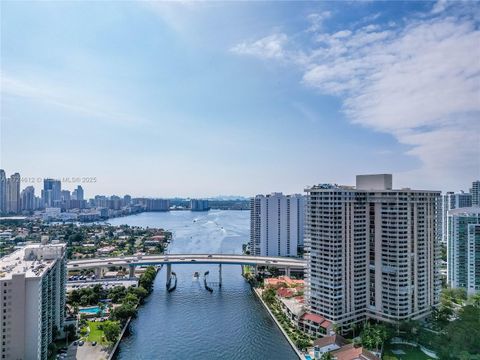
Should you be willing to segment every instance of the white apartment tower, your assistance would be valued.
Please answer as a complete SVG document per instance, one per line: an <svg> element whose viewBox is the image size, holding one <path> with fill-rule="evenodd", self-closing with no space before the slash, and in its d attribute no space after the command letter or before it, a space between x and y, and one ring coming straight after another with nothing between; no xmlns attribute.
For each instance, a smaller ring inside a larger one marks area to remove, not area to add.
<svg viewBox="0 0 480 360"><path fill-rule="evenodd" d="M0 333L2 337L0 359L24 359L47 360L48 345L52 342L52 335L54 331L63 329L65 308L66 270L66 244L44 245L37 244L24 247L0 259L0 313L2 317L0 321Z"/></svg>
<svg viewBox="0 0 480 360"><path fill-rule="evenodd" d="M480 207L453 209L448 212L447 260L447 281L450 286L454 288L465 288L469 294L480 291Z"/></svg>
<svg viewBox="0 0 480 360"><path fill-rule="evenodd" d="M320 315L346 329L353 323L370 318L390 322L421 318L429 314L431 307L439 302L440 283L439 270L439 243L436 237L436 206L441 192L405 189L397 190L392 189L392 176L388 174L357 176L356 188L329 184L314 186L305 190L308 194L305 224L305 246L308 260L306 297L311 311Z"/></svg>
<svg viewBox="0 0 480 360"><path fill-rule="evenodd" d="M284 195L281 193L273 193L269 195L258 195L251 199L251 220L250 247L252 255L261 256L297 256L298 252L298 248L303 246L305 197L297 194L293 195Z"/></svg>

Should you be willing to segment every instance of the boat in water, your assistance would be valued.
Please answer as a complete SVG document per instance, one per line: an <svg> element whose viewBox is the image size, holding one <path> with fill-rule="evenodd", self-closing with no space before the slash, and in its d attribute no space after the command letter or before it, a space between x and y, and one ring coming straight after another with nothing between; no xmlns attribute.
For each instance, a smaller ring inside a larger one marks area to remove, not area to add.
<svg viewBox="0 0 480 360"><path fill-rule="evenodd" d="M195 278L193 279L198 279L199 277L199 273L198 272L194 272L193 277Z"/></svg>

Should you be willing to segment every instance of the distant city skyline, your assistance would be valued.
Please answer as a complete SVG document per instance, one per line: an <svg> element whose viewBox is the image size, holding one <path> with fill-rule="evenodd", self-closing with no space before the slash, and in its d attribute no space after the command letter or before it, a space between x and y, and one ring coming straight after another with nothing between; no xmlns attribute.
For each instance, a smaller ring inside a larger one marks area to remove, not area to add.
<svg viewBox="0 0 480 360"><path fill-rule="evenodd" d="M23 2L3 1L1 5L1 105L0 166L10 175L18 171L23 178L97 178L96 182L64 184L69 191L82 184L86 196L121 194L156 197L207 197L219 194L248 196L269 192L302 193L305 186L325 182L355 184L354 174L393 173L396 187L449 191L469 190L470 181L480 178L480 49L471 44L480 43L479 2L238 2ZM39 195L42 184L21 183L21 189L32 184Z"/></svg>
<svg viewBox="0 0 480 360"><path fill-rule="evenodd" d="M20 191L32 186L35 190L35 195L41 197L44 186L44 180L59 180L61 183L61 191L68 190L72 195L80 185L83 190L85 199L91 199L97 196L123 196L128 195L135 198L180 199L207 199L224 198L228 200L235 199L250 199L258 194L237 194L239 193L225 194L215 193L204 195L186 195L187 190L184 193L164 195L159 188L157 193L151 194L142 193L141 189L136 192L122 191L121 189L117 192L94 192L96 182L84 182L62 181L62 177L57 178L52 176L38 177L32 177L24 174L19 170L11 171L7 169L1 169L4 170L7 178L17 173L20 173ZM306 184L300 189L292 191L291 194L305 194L305 187L327 183L350 186L355 185L355 175L352 175L352 180L347 182L331 181L324 181L320 180L311 184ZM437 189L427 188L423 190L431 190L442 191L442 193L452 192L459 193L464 192L468 195L472 188L472 183L476 185L480 180L474 179L466 179L463 187L459 189L448 189L445 191ZM406 188L415 188L415 185L410 185L398 184L396 180L393 184L393 188L397 189ZM278 189L275 185L271 185L272 190L264 193L283 192L283 189Z"/></svg>

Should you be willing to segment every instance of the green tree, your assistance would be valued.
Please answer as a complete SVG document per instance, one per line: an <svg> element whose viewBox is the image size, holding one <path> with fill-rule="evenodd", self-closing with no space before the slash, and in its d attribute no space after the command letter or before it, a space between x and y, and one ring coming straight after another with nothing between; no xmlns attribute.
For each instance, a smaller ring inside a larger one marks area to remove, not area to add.
<svg viewBox="0 0 480 360"><path fill-rule="evenodd" d="M269 305L273 304L275 302L275 298L276 294L275 290L270 288L265 290L264 291L262 295L262 299Z"/></svg>
<svg viewBox="0 0 480 360"><path fill-rule="evenodd" d="M303 337L298 337L296 341L295 342L296 346L301 350L303 350L307 348L310 344L310 341L306 339Z"/></svg>
<svg viewBox="0 0 480 360"><path fill-rule="evenodd" d="M101 329L104 333L106 339L110 342L115 342L117 339L119 335L121 330L118 322L112 321L106 321L101 325Z"/></svg>
<svg viewBox="0 0 480 360"><path fill-rule="evenodd" d="M333 360L333 358L330 352L325 352L327 353L323 353L320 359L321 360Z"/></svg>
<svg viewBox="0 0 480 360"><path fill-rule="evenodd" d="M127 303L125 303L113 309L111 315L113 319L123 321L127 320L130 317L135 317L137 312L136 308L131 304Z"/></svg>

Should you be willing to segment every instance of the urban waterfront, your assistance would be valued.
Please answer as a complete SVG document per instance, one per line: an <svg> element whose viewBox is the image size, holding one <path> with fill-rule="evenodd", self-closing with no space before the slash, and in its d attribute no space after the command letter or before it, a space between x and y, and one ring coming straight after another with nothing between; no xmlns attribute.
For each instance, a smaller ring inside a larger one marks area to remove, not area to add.
<svg viewBox="0 0 480 360"><path fill-rule="evenodd" d="M194 279L193 274L196 270L202 274L209 269L211 281L216 282L218 278L218 266L190 264L172 267L178 278L178 284L175 291L168 293L165 287L165 271L160 271L155 282L155 290L140 309L137 318L130 324L130 335L122 341L117 359L176 359L180 357L193 357L205 359L295 359L296 355L241 275L240 266L223 266L223 288L214 287L214 292L210 293L204 289L202 279L198 280ZM128 224L132 226L161 227L173 232L173 241L168 251L172 253L210 253L241 254L242 244L248 242L250 225L250 213L246 211L214 211L204 212L176 211L169 212L147 213L109 220L112 225Z"/></svg>

